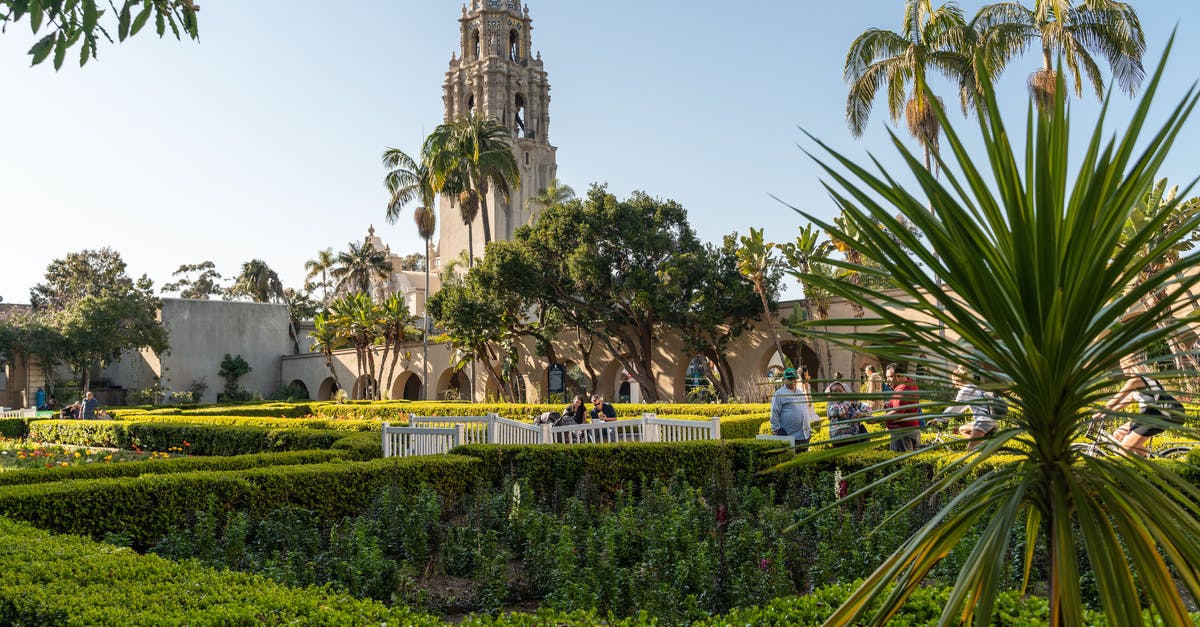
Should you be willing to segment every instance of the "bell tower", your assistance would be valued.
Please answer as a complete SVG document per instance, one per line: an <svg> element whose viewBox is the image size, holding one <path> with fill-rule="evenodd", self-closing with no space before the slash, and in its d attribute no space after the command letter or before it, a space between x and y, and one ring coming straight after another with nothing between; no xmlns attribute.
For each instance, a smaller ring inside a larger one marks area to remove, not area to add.
<svg viewBox="0 0 1200 627"><path fill-rule="evenodd" d="M493 240L511 240L515 229L530 222L537 210L524 207L527 200L548 186L556 174L556 148L549 143L549 85L540 54L531 55L531 20L528 7L518 0L472 0L461 10L459 50L452 55L443 85L444 121L448 123L470 111L500 120L511 132L514 156L520 169L521 183L506 200L498 190L489 189L487 201ZM467 249L468 230L462 219L456 200L440 197L439 202L439 227L438 258L443 266ZM475 256L483 257L482 220L477 217L473 227Z"/></svg>

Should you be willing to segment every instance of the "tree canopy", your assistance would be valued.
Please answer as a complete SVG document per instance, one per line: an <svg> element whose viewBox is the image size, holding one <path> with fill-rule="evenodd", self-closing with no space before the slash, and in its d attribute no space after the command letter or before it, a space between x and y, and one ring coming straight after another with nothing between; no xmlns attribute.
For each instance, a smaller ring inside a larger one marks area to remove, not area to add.
<svg viewBox="0 0 1200 627"><path fill-rule="evenodd" d="M0 0L0 28L26 20L34 35L45 33L28 51L34 65L40 64L53 54L53 64L56 70L61 67L69 50L78 45L80 67L96 57L100 38L113 43L112 32L116 31L118 42L138 34L153 18L156 33L161 38L169 29L178 40L185 34L193 40L198 38L197 13L200 7L192 0L119 0L104 2L100 0ZM103 7L111 7L111 12Z"/></svg>
<svg viewBox="0 0 1200 627"><path fill-rule="evenodd" d="M52 342L58 350L54 362L60 357L80 373L84 389L89 386L91 369L96 365L104 366L117 360L124 352L148 348L160 354L168 348L167 333L156 317L161 303L154 297L152 281L144 275L135 281L126 275L124 262L118 252L106 248L67 254L66 258L52 261L47 270L45 283L38 284L30 293L38 323L52 330L57 337L52 340L42 337L40 343Z"/></svg>

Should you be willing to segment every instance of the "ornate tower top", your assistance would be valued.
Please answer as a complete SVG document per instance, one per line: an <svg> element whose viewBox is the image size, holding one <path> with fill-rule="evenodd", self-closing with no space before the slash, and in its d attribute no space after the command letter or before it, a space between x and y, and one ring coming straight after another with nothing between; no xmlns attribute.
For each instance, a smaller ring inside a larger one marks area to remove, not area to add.
<svg viewBox="0 0 1200 627"><path fill-rule="evenodd" d="M444 121L448 123L472 111L478 115L497 119L509 129L514 152L521 174L521 184L506 196L492 187L487 203L492 240L510 239L516 228L528 223L536 210L524 207L525 201L547 187L556 174L556 149L548 142L550 89L540 52L533 53L531 43L532 22L528 7L518 0L470 0L462 9L458 18L460 35L458 50L452 54L443 85ZM439 209L440 236L438 249L439 257L450 260L467 248L468 237L475 237L474 251L479 255L483 249L482 228L474 228L474 235L468 234L456 207L444 201Z"/></svg>

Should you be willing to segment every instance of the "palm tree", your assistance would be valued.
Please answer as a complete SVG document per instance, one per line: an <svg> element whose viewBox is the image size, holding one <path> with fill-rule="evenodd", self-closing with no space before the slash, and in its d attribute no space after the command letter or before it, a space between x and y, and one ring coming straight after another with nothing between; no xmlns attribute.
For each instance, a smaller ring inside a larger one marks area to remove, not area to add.
<svg viewBox="0 0 1200 627"><path fill-rule="evenodd" d="M561 183L557 178L553 178L550 182L548 186L542 189L536 194L525 200L525 207L532 211L544 209L553 205L560 205L574 198L576 193L571 186Z"/></svg>
<svg viewBox="0 0 1200 627"><path fill-rule="evenodd" d="M1194 231L1181 239L1171 241L1164 239L1174 233L1178 224L1194 220L1200 212L1200 197L1182 203L1177 200L1178 187L1167 187L1167 179L1162 179L1151 188L1130 216L1122 233L1121 248L1125 248L1137 241L1137 254L1148 256L1160 251L1130 286L1131 289L1154 277L1172 264L1177 263L1182 256L1195 248L1195 243L1200 240L1200 233ZM1193 344L1181 334L1167 338L1167 342L1172 352L1176 370L1195 374L1200 368L1194 352L1188 345ZM1156 220L1160 212L1169 212L1165 227L1154 236L1138 243L1136 236L1148 221ZM1150 307L1159 302L1167 293L1167 288L1148 293L1143 306ZM1195 299L1189 296L1188 308L1194 310L1196 305ZM1194 392L1194 379L1191 383Z"/></svg>
<svg viewBox="0 0 1200 627"><path fill-rule="evenodd" d="M760 299L771 338L781 359L788 366L788 357L782 350L775 327L774 317L770 309L766 276L776 261L773 257L774 243L764 241L763 230L750 227L750 236L741 236L740 245L735 252L738 270L753 286Z"/></svg>
<svg viewBox="0 0 1200 627"><path fill-rule="evenodd" d="M344 340L335 322L324 313L318 313L313 317L314 330L311 334L313 344L310 350L322 352L326 366L329 370L337 389L344 389L340 382L333 364L333 351L340 348L344 345Z"/></svg>
<svg viewBox="0 0 1200 627"><path fill-rule="evenodd" d="M334 300L329 306L330 318L342 335L356 349L357 379L360 383L365 372L368 380L360 387L357 383L352 391L359 398L373 398L378 391L373 346L379 334L379 312L365 292L356 292Z"/></svg>
<svg viewBox="0 0 1200 627"><path fill-rule="evenodd" d="M472 111L447 124L440 125L429 135L423 147L423 154L433 182L432 188L439 193L457 193L464 221L470 228L476 213L481 213L485 245L491 241L491 230L487 204L487 194L493 185L507 197L510 189L520 185L520 174L510 141L510 130L496 118L481 116Z"/></svg>
<svg viewBox="0 0 1200 627"><path fill-rule="evenodd" d="M380 371L387 367L387 374L382 383L390 388L395 366L399 359L399 345L409 338L411 326L416 319L410 312L404 299L397 294L393 294L375 309L379 335L383 342L383 351L380 363ZM392 359L389 367L388 360L390 351Z"/></svg>
<svg viewBox="0 0 1200 627"><path fill-rule="evenodd" d="M424 298L429 299L430 276L430 241L436 226L436 214L427 206L420 206L414 213L414 219L418 228L419 235L425 240L425 285ZM422 321L423 355L422 400L428 400L428 346L429 320L427 311L423 311Z"/></svg>
<svg viewBox="0 0 1200 627"><path fill-rule="evenodd" d="M241 273L235 278L227 293L232 297L246 296L256 303L278 302L283 296L283 286L276 272L269 267L263 260L253 259L242 265Z"/></svg>
<svg viewBox="0 0 1200 627"><path fill-rule="evenodd" d="M831 241L822 237L822 232L811 223L800 228L800 232L795 241L783 244L780 248L787 263L792 269L789 273L801 280L804 291L804 309L807 319L829 319L829 294L817 286L802 281L805 275L814 272L831 272L833 268L818 262L833 252L833 245ZM825 364L832 364L832 355L830 343L825 342Z"/></svg>
<svg viewBox="0 0 1200 627"><path fill-rule="evenodd" d="M319 275L322 279L318 285L323 289L322 303L328 302L329 296L328 290L330 283L328 279L328 272L334 268L336 261L336 257L331 247L323 250L318 251L317 257L306 261L305 266L306 274L305 278L307 287L310 281Z"/></svg>
<svg viewBox="0 0 1200 627"><path fill-rule="evenodd" d="M1030 113L1021 155L1015 153L992 89L985 82L981 131L984 154L969 154L953 128L944 129L954 156L944 184L918 165L909 168L918 185L916 193L902 188L894 174L861 168L823 144L822 165L832 175L831 193L847 220L859 227L863 253L895 278L900 294L812 275L805 278L871 311L875 317L857 321L866 328L888 327L920 344L926 356L906 356L936 373L962 365L994 382L1012 406L1007 425L977 447L953 457L912 505L961 483L963 489L897 549L826 622L830 624L883 624L940 560L956 548L967 551L954 588L945 605L939 624L991 623L1006 557L1014 542L1024 542L1026 573L1039 546L1048 564L1049 624L1083 624L1079 564L1090 564L1108 625L1143 624L1143 607L1163 624L1191 624L1182 595L1200 596L1200 489L1169 467L1132 455L1087 456L1071 445L1096 420L1098 406L1111 390L1110 369L1118 357L1139 355L1186 327L1188 320L1171 316L1200 278L1200 255L1185 254L1139 285L1136 281L1166 250L1200 226L1200 215L1172 225L1165 210L1123 237L1122 233L1200 97L1194 85L1157 132L1141 133L1162 72L1160 66L1125 131L1106 141L1099 121L1075 171L1060 75L1052 114ZM858 330L819 331L836 341L879 338ZM853 446L801 455L798 464L858 449ZM890 360L903 355L877 341L863 349ZM908 460L907 454L870 469L871 476L881 476ZM897 210L926 236L925 246L894 217ZM1164 298L1149 308L1140 305L1149 294L1165 288ZM847 238L838 227L810 218L836 237ZM1141 245L1161 236L1161 243L1144 255ZM1143 415L1137 420L1168 427L1163 420ZM909 150L898 148L908 163L918 163ZM1169 427L1195 438L1196 428ZM957 337L940 337L939 325ZM1020 522L1024 538L1012 537Z"/></svg>
<svg viewBox="0 0 1200 627"><path fill-rule="evenodd" d="M890 117L898 122L903 112L910 132L923 145L926 169L931 169L930 155L938 152L939 123L931 105L926 73L933 70L959 82L965 109L976 87L973 73L972 50L968 48L973 32L967 25L961 10L954 2L943 3L934 11L929 0L906 0L902 33L874 28L864 32L852 43L845 60L844 78L851 85L846 106L846 118L853 136L860 137L866 127L874 99L881 89L886 90Z"/></svg>
<svg viewBox="0 0 1200 627"><path fill-rule="evenodd" d="M376 249L371 242L365 241L361 246L352 242L348 246L348 250L337 255L336 266L332 271L332 275L337 281L337 292L341 294L357 293L370 294L370 284L373 279L387 279L393 269L388 255L385 251Z"/></svg>
<svg viewBox="0 0 1200 627"><path fill-rule="evenodd" d="M401 150L394 148L387 148L383 154L382 161L384 167L388 169L384 182L390 196L385 217L389 223L394 224L399 218L404 207L414 200L424 207L433 207L436 194L434 190L428 162L424 160L418 162Z"/></svg>
<svg viewBox="0 0 1200 627"><path fill-rule="evenodd" d="M1104 82L1095 57L1102 56L1108 60L1115 80L1122 90L1132 95L1145 76L1141 59L1145 50L1145 41L1138 17L1130 4L1108 0L1085 0L1073 4L1071 0L1034 0L1033 8L1029 8L1018 2L1005 2L989 5L980 9L977 19L981 30L1002 33L1011 44L1002 46L1003 55L996 60L1005 62L1020 53L1036 39L1041 43L1042 67L1030 75L1029 88L1036 102L1043 109L1053 103L1058 72L1054 69L1055 57L1060 55L1071 74L1075 94L1081 97L1085 75L1099 99L1103 97Z"/></svg>

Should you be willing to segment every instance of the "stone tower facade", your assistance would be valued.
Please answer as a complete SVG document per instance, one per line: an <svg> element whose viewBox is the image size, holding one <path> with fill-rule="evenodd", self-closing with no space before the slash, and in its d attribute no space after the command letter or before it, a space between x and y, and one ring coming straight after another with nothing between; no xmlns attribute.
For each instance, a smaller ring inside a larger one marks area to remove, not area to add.
<svg viewBox="0 0 1200 627"><path fill-rule="evenodd" d="M531 20L528 8L518 0L470 0L470 7L464 6L461 13L459 50L452 55L442 88L446 123L469 111L499 119L511 131L514 155L520 169L521 183L506 200L496 189L489 190L487 203L493 240L510 240L515 230L533 219L536 210L525 206L527 200L549 185L556 174L556 148L549 143L549 85L540 54L531 55ZM468 233L455 199L440 197L439 202L439 236L437 249L439 265L444 266L468 249ZM473 245L475 257L483 257L482 217L477 217L473 226Z"/></svg>

